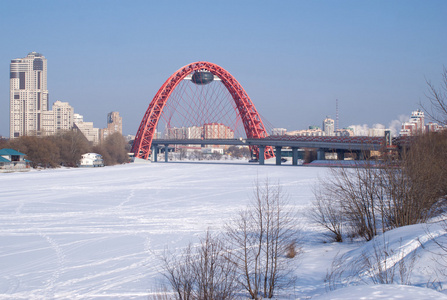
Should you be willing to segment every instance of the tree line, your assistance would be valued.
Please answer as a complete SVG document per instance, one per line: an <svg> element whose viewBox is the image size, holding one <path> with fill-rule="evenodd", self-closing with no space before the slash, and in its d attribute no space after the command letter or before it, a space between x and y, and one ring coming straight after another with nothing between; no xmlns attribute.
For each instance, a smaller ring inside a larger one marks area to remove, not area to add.
<svg viewBox="0 0 447 300"><path fill-rule="evenodd" d="M122 135L118 133L114 133L106 138L103 143L93 146L80 131L66 131L52 136L23 136L18 138L7 140L0 140L0 148L10 148L26 154L26 159L31 160L31 167L53 168L63 166L74 167L78 164L82 154L93 152L102 155L105 165L111 165L120 164L128 162L128 154L130 146Z"/></svg>
<svg viewBox="0 0 447 300"><path fill-rule="evenodd" d="M368 162L355 168L332 168L327 176L321 180L314 190L315 198L312 213L313 219L327 230L329 237L335 241L343 241L344 237L360 237L368 241L372 239L377 235L392 229L408 225L425 222L429 219L442 213L445 208L447 200L447 131L435 133L424 134L415 138L402 153L400 158L386 157L378 163Z"/></svg>

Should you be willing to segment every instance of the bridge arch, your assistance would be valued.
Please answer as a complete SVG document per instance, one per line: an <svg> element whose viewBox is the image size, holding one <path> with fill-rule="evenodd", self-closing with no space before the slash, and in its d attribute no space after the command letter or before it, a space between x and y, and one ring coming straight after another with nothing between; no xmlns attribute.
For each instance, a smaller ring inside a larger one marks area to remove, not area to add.
<svg viewBox="0 0 447 300"><path fill-rule="evenodd" d="M188 75L200 70L205 70L219 77L233 99L241 117L244 128L247 138L264 138L268 135L260 116L248 95L238 81L227 71L223 68L215 64L209 62L199 61L187 65L181 68L169 77L161 87L149 105L141 122L136 134L132 150L136 157L147 159L150 153L153 138L159 119L170 96L178 84ZM274 157L274 155L272 147L266 147L264 154L265 159ZM253 146L252 151L259 157L259 149Z"/></svg>

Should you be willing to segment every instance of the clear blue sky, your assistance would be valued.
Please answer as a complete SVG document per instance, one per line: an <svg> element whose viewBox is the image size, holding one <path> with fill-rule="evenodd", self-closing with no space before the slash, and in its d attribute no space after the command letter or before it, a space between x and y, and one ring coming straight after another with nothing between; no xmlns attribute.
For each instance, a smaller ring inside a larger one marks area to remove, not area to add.
<svg viewBox="0 0 447 300"><path fill-rule="evenodd" d="M425 98L427 78L438 84L443 66L447 64L447 0L416 1L409 0L395 1L195 1L14 1L0 0L0 135L9 136L9 65L11 59L26 56L29 51L41 52L48 59L48 87L51 103L57 100L68 101L85 120L94 122L95 127L105 127L107 112L118 110L123 118L124 134L135 134L146 108L159 88L170 75L181 67L195 61L205 60L220 65L228 71L242 84L260 113L276 127L284 127L290 130L301 129L313 124L320 125L327 114L335 118L335 99L339 99L340 127L352 125L381 123L385 125L402 115L409 115Z"/></svg>

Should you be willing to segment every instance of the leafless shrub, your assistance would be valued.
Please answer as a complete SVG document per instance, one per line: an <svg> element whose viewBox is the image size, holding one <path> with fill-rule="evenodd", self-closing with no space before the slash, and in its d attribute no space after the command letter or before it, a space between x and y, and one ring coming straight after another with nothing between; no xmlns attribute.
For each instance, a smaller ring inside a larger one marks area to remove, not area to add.
<svg viewBox="0 0 447 300"><path fill-rule="evenodd" d="M366 240L370 240L380 231L382 224L380 221L380 213L382 209L379 199L382 199L383 192L378 181L378 171L373 165L368 164L357 168L334 168L330 169L330 176L321 180L319 185L314 192L315 198L312 214L314 220L332 233L335 240L342 240L342 229L344 225L347 228L352 236L358 236L362 237Z"/></svg>
<svg viewBox="0 0 447 300"><path fill-rule="evenodd" d="M166 253L163 257L164 275L169 282L171 288L175 295L174 298L180 300L205 300L216 299L220 300L233 299L237 288L236 283L236 270L231 258L231 254L222 242L217 238L212 236L208 231L198 248L193 248L190 244L179 257L171 254Z"/></svg>
<svg viewBox="0 0 447 300"><path fill-rule="evenodd" d="M359 236L368 241L378 234L394 228L424 222L440 213L445 209L447 200L447 153L447 131L442 133L426 134L416 137L402 152L400 159L391 158L382 161L378 164L369 163L353 168L332 168L327 177L320 180L320 184L314 191L315 200L313 204L312 216L315 221L329 231L331 237L335 240L341 240L342 227L351 237Z"/></svg>
<svg viewBox="0 0 447 300"><path fill-rule="evenodd" d="M287 207L287 196L283 193L279 184L271 185L267 179L261 184L258 180L255 184L253 201L247 209L241 212L238 217L228 224L227 228L228 236L228 242L233 250L232 260L237 268L239 284L248 292L251 298L255 299L259 297L272 298L276 291L289 286L293 279L290 273L290 260L286 257L289 246L297 242L297 227L292 212ZM295 252L299 254L299 249L295 248Z"/></svg>
<svg viewBox="0 0 447 300"><path fill-rule="evenodd" d="M329 232L327 235L330 239L336 242L343 242L343 226L345 219L343 216L340 205L336 199L331 193L331 189L321 188L318 189L314 189L315 200L313 201L313 205L310 211L310 215L313 220L324 228Z"/></svg>
<svg viewBox="0 0 447 300"><path fill-rule="evenodd" d="M299 254L298 250L297 249L296 241L293 241L287 246L286 251L286 257L289 258L295 258L297 254Z"/></svg>
<svg viewBox="0 0 447 300"><path fill-rule="evenodd" d="M327 271L324 281L326 285L326 291L332 291L342 286L347 286L350 284L347 280L353 278L352 274L348 275L349 271L350 271L349 266L349 262L350 258L346 255L339 255L337 254L332 261L331 266Z"/></svg>

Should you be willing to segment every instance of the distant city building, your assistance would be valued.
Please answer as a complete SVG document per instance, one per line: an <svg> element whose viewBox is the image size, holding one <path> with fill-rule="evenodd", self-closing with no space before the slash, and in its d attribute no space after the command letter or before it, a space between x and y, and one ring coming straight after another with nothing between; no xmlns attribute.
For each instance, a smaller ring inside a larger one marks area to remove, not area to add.
<svg viewBox="0 0 447 300"><path fill-rule="evenodd" d="M285 135L287 131L287 129L283 128L273 128L272 131L272 135Z"/></svg>
<svg viewBox="0 0 447 300"><path fill-rule="evenodd" d="M368 131L368 136L373 137L383 137L385 135L385 131L388 129L382 128L369 128Z"/></svg>
<svg viewBox="0 0 447 300"><path fill-rule="evenodd" d="M153 139L161 139L162 137L162 132L159 131L158 132L156 128L154 131L154 134ZM135 135L134 138L132 139L135 139Z"/></svg>
<svg viewBox="0 0 447 300"><path fill-rule="evenodd" d="M170 128L167 128L165 132L165 137L168 139L186 139L186 132L187 128L185 127L180 128L174 127Z"/></svg>
<svg viewBox="0 0 447 300"><path fill-rule="evenodd" d="M73 128L74 118L74 109L70 106L68 102L56 101L53 105L51 110L44 112L43 113L42 130L45 135L53 135L59 132L64 131L70 130Z"/></svg>
<svg viewBox="0 0 447 300"><path fill-rule="evenodd" d="M286 132L286 135L299 136L323 136L325 135L323 131L318 127L316 126L311 126L313 127L312 129L302 130L298 130Z"/></svg>
<svg viewBox="0 0 447 300"><path fill-rule="evenodd" d="M122 117L119 116L119 112L110 112L107 116L107 128L101 129L100 132L100 141L103 142L107 137L108 136L114 133L117 133L122 134Z"/></svg>
<svg viewBox="0 0 447 300"><path fill-rule="evenodd" d="M354 136L354 132L353 129L349 128L343 128L345 129L341 129L335 130L335 136Z"/></svg>
<svg viewBox="0 0 447 300"><path fill-rule="evenodd" d="M402 127L400 132L399 135L402 136L411 136L415 135L420 134L426 131L425 125L425 121L424 112L420 111L421 110L416 110L411 113L411 116L408 122L406 122L402 123Z"/></svg>
<svg viewBox="0 0 447 300"><path fill-rule="evenodd" d="M412 113L410 117L410 122L416 124L416 129L418 133L423 133L425 125L425 119L424 112L418 109L418 110L412 112Z"/></svg>
<svg viewBox="0 0 447 300"><path fill-rule="evenodd" d="M47 77L47 61L43 55L35 52L31 52L24 58L20 58L11 60L10 69L10 138L15 138L27 135L41 135L43 127L43 115L48 109L49 104L48 102Z"/></svg>
<svg viewBox="0 0 447 300"><path fill-rule="evenodd" d="M203 136L203 126L190 126L192 127L188 127L184 130L186 130L185 135L187 139L201 139Z"/></svg>
<svg viewBox="0 0 447 300"><path fill-rule="evenodd" d="M335 134L335 121L332 119L328 117L323 121L323 131L326 137L327 136L334 136Z"/></svg>
<svg viewBox="0 0 447 300"><path fill-rule="evenodd" d="M99 130L98 128L94 128L93 123L94 122L84 122L83 117L82 115L78 114L74 114L74 124L73 128L80 131L86 138L86 139L94 145L97 145L99 142Z"/></svg>
<svg viewBox="0 0 447 300"><path fill-rule="evenodd" d="M135 135L126 135L125 138L127 142L129 142L135 139Z"/></svg>
<svg viewBox="0 0 447 300"><path fill-rule="evenodd" d="M446 127L440 126L439 124L431 122L430 122L426 125L425 126L425 132L427 133L434 132L438 132L442 130L446 130Z"/></svg>
<svg viewBox="0 0 447 300"><path fill-rule="evenodd" d="M176 128L178 127L167 128L165 131L165 138L170 139L230 139L234 139L234 131L229 127L223 124L219 123L208 123L201 126L195 126Z"/></svg>
<svg viewBox="0 0 447 300"><path fill-rule="evenodd" d="M203 135L204 139L233 139L234 137L234 131L229 127L223 124L219 123L209 123L203 125Z"/></svg>

